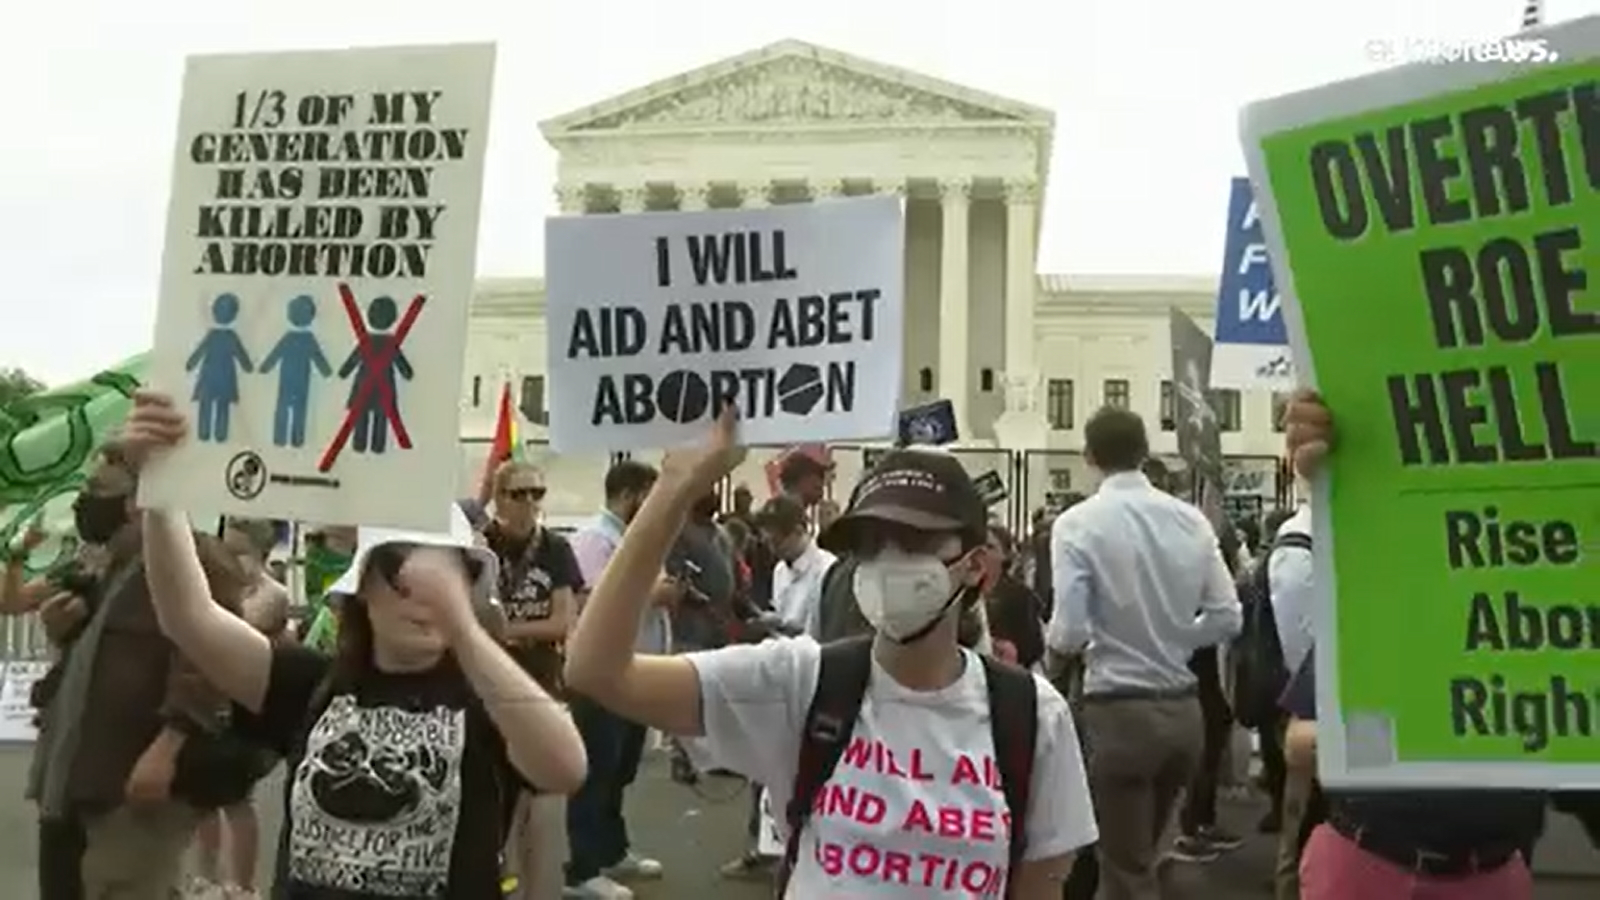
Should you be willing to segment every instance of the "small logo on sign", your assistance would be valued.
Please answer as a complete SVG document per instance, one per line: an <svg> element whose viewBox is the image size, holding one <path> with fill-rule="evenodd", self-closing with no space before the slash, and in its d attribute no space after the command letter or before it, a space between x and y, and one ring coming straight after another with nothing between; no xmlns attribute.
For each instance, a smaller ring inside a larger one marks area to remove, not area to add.
<svg viewBox="0 0 1600 900"><path fill-rule="evenodd" d="M242 500L252 500L261 494L268 480L265 464L261 457L253 451L244 451L234 456L225 468L225 485L231 495Z"/></svg>

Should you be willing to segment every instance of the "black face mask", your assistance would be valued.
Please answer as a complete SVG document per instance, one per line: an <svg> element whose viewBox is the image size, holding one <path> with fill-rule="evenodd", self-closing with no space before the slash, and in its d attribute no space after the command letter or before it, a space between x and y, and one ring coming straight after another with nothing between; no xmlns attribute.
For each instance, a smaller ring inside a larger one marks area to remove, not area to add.
<svg viewBox="0 0 1600 900"><path fill-rule="evenodd" d="M129 521L126 495L93 495L85 493L79 495L74 504L75 525L80 538L88 544L104 544L111 540Z"/></svg>

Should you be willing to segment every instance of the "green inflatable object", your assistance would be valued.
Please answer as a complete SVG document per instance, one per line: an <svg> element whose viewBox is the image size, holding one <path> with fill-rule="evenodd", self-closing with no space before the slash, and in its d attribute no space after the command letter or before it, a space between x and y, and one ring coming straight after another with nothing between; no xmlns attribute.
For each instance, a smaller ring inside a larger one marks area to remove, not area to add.
<svg viewBox="0 0 1600 900"><path fill-rule="evenodd" d="M43 391L0 407L0 547L11 548L36 523L47 539L28 556L25 568L30 578L73 556L77 543L72 504L91 467L96 451L125 419L131 406L131 397L144 375L146 356L142 354L79 383Z"/></svg>
<svg viewBox="0 0 1600 900"><path fill-rule="evenodd" d="M306 547L304 559L304 583L307 602L307 614L310 624L303 641L304 645L332 654L337 642L337 619L327 602L327 590L351 566L352 554L336 552L313 542Z"/></svg>

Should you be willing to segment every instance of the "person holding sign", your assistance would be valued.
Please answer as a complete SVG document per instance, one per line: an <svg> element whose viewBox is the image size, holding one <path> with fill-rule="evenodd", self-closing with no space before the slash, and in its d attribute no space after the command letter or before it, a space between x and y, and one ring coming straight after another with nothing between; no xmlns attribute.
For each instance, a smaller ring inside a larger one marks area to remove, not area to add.
<svg viewBox="0 0 1600 900"><path fill-rule="evenodd" d="M279 854L278 895L286 900L409 896L488 900L501 897L499 852L513 795L525 785L547 792L571 792L582 782L586 765L581 741L567 713L524 672L479 621L478 607L489 600L497 569L492 554L475 547L463 515L452 507L453 529L444 535L361 528L354 563L329 592L344 598L338 649L333 659L298 645L274 646L268 637L212 601L184 514L163 510L144 511L144 563L161 629L232 702L236 733L289 759L284 848ZM186 439L188 419L166 395L139 392L123 436L130 464L140 466Z"/></svg>
<svg viewBox="0 0 1600 900"><path fill-rule="evenodd" d="M1407 790L1440 782L1544 790L1599 781L1600 655L1594 652L1596 510L1600 508L1600 310L1596 266L1600 235L1600 15L1544 28L1537 37L1557 66L1513 59L1405 66L1253 103L1241 113L1241 138L1286 307L1297 365L1337 410L1344 437L1311 508L1319 547L1318 647L1322 694L1320 773L1330 785ZM1396 583L1405 586L1405 628L1394 628Z"/></svg>
<svg viewBox="0 0 1600 900"><path fill-rule="evenodd" d="M958 612L978 600L987 510L960 462L950 455L905 448L887 453L858 488L847 511L819 536L823 548L856 556L855 593L874 635L822 645L800 636L670 657L634 653L634 637L667 554L694 501L727 477L743 460L734 411L727 408L701 446L667 453L658 480L589 597L571 638L565 672L570 686L627 718L690 739L694 755L768 786L786 834L782 890L789 898L858 895L942 898L1001 896L1038 900L1058 898L1074 852L1098 837L1071 712L1062 696L1043 679L961 648L956 641Z"/></svg>
<svg viewBox="0 0 1600 900"><path fill-rule="evenodd" d="M1464 786L1450 789L1367 791L1327 788L1326 819L1311 832L1302 855L1299 878L1302 900L1345 900L1352 897L1426 896L1449 900L1532 900L1533 882L1524 856L1542 831L1545 795L1530 791L1487 791ZM1287 445L1297 473L1307 478L1315 474L1334 442L1332 417L1318 396L1300 391L1286 409ZM1285 706L1293 717L1287 733L1285 753L1289 767L1312 776L1316 770L1317 715L1313 657L1308 655L1285 693Z"/></svg>

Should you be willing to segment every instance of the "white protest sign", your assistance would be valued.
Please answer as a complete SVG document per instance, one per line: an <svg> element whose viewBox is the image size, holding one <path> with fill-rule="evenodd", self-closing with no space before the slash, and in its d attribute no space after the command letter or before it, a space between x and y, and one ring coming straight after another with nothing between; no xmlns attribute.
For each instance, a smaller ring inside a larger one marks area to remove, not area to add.
<svg viewBox="0 0 1600 900"><path fill-rule="evenodd" d="M31 742L37 739L37 730L34 724L36 713L31 700L33 686L48 672L52 664L46 661L12 661L4 664L0 669L0 742Z"/></svg>
<svg viewBox="0 0 1600 900"><path fill-rule="evenodd" d="M760 820L757 838L757 853L763 856L774 857L782 857L786 850L783 832L779 829L773 809L770 791L763 787L760 797L759 806Z"/></svg>
<svg viewBox="0 0 1600 900"><path fill-rule="evenodd" d="M172 395L190 417L189 440L148 471L139 490L142 505L218 513L434 530L447 528L454 478L417 477L419 473L454 473L459 466L459 395L472 290L494 49L488 44L192 57L186 69L149 384Z"/></svg>
<svg viewBox="0 0 1600 900"><path fill-rule="evenodd" d="M546 228L548 365L551 388L550 439L559 453L616 451L678 446L700 439L720 408L732 403L741 415L741 440L755 445L882 438L893 431L901 392L903 341L903 216L898 198L878 196L751 210L557 217Z"/></svg>

